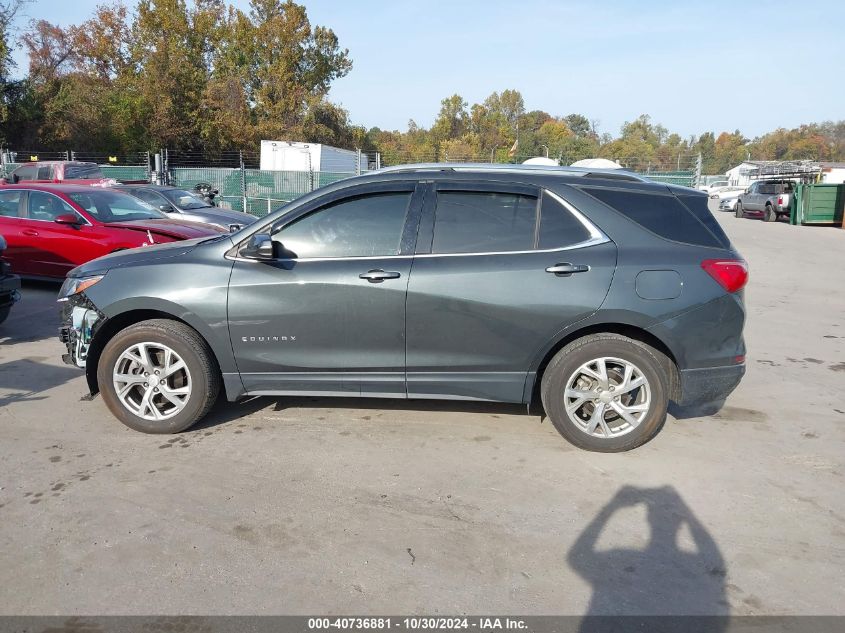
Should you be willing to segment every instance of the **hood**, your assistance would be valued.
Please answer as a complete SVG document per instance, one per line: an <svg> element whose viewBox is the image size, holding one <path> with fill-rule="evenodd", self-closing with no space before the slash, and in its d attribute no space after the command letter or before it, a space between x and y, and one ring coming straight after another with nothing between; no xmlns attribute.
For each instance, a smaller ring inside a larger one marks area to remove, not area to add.
<svg viewBox="0 0 845 633"><path fill-rule="evenodd" d="M121 222L111 222L106 226L153 233L179 239L191 239L212 236L227 232L226 230L206 224L177 219L156 219L136 220Z"/></svg>
<svg viewBox="0 0 845 633"><path fill-rule="evenodd" d="M113 268L141 263L148 263L159 260L179 257L192 251L198 245L212 238L206 237L165 243L151 246L141 247L115 252L87 262L71 270L66 276L73 277L79 277L103 273ZM215 235L223 239L228 239L228 234L221 235L218 231Z"/></svg>
<svg viewBox="0 0 845 633"><path fill-rule="evenodd" d="M186 209L183 213L191 215L200 216L208 219L208 221L219 223L225 226L232 224L238 224L246 226L256 221L257 217L247 213L216 207L205 207L194 209Z"/></svg>

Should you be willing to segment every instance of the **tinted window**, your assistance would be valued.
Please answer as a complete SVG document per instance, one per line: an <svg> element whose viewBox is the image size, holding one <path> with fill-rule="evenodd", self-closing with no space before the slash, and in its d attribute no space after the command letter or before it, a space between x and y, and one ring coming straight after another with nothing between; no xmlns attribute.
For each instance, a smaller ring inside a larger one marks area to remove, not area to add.
<svg viewBox="0 0 845 633"><path fill-rule="evenodd" d="M19 191L0 191L0 216L9 217L18 217L19 213L19 203L21 192Z"/></svg>
<svg viewBox="0 0 845 633"><path fill-rule="evenodd" d="M437 204L432 249L432 253L459 253L520 251L533 249L536 223L536 212L537 198L531 196L493 192L462 192L442 191L437 193Z"/></svg>
<svg viewBox="0 0 845 633"><path fill-rule="evenodd" d="M103 223L135 220L167 218L164 214L138 199L130 195L113 191L99 190L91 186L92 192L76 192L68 194L70 198L92 216Z"/></svg>
<svg viewBox="0 0 845 633"><path fill-rule="evenodd" d="M37 177L38 180L52 180L52 170L50 166L43 166L38 168Z"/></svg>
<svg viewBox="0 0 845 633"><path fill-rule="evenodd" d="M125 191L130 194L157 208L167 203L160 195L150 190L138 189L130 189Z"/></svg>
<svg viewBox="0 0 845 633"><path fill-rule="evenodd" d="M99 167L95 164L85 164L81 165L65 165L64 178L66 180L83 179L100 179L104 177Z"/></svg>
<svg viewBox="0 0 845 633"><path fill-rule="evenodd" d="M399 253L400 243L406 212L411 196L410 191L362 196L343 200L320 209L283 227L273 234L273 239L281 243L286 251L296 258L330 257L357 257L395 255Z"/></svg>
<svg viewBox="0 0 845 633"><path fill-rule="evenodd" d="M36 167L32 166L24 166L15 170L12 175L12 182L26 181L30 181L35 179L37 172Z"/></svg>
<svg viewBox="0 0 845 633"><path fill-rule="evenodd" d="M552 249L572 245L589 239L589 232L577 218L555 199L547 193L544 193L541 211L541 217L538 248L543 249Z"/></svg>
<svg viewBox="0 0 845 633"><path fill-rule="evenodd" d="M30 191L28 195L28 217L33 220L52 221L58 216L68 214L76 214L76 211L67 203L56 196L45 192L37 191Z"/></svg>
<svg viewBox="0 0 845 633"><path fill-rule="evenodd" d="M714 235L674 196L619 190L592 188L585 188L584 190L645 228L661 237L675 241L704 246L720 246Z"/></svg>
<svg viewBox="0 0 845 633"><path fill-rule="evenodd" d="M185 190L172 189L174 190L163 190L162 193L173 205L181 209L186 210L204 208L212 206L202 199L195 193Z"/></svg>
<svg viewBox="0 0 845 633"><path fill-rule="evenodd" d="M709 209L707 197L699 195L682 195L678 197L684 205L710 230L723 247L730 248L730 241L726 234L718 223Z"/></svg>

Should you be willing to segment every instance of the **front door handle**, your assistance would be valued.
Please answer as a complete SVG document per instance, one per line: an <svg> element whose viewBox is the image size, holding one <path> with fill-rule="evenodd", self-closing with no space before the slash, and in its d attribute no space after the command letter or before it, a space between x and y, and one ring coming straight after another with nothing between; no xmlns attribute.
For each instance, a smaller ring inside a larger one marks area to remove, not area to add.
<svg viewBox="0 0 845 633"><path fill-rule="evenodd" d="M386 279L395 279L401 277L399 272L386 271L378 269L359 274L359 279L364 279L371 283L380 283Z"/></svg>
<svg viewBox="0 0 845 633"><path fill-rule="evenodd" d="M548 267L544 270L549 273L552 273L558 276L569 276L574 273L588 272L591 268L586 265L576 265L569 263L560 263L553 266Z"/></svg>
<svg viewBox="0 0 845 633"><path fill-rule="evenodd" d="M39 235L37 231L33 229L25 229L21 232L25 235L30 236L37 236Z"/></svg>

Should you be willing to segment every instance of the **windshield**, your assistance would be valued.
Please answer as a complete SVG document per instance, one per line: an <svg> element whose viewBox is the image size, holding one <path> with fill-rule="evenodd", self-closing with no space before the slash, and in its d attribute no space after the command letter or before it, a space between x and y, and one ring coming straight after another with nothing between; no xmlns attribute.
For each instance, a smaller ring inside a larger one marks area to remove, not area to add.
<svg viewBox="0 0 845 633"><path fill-rule="evenodd" d="M93 164L69 165L65 165L64 178L66 180L83 179L103 179L104 176L98 165L91 163Z"/></svg>
<svg viewBox="0 0 845 633"><path fill-rule="evenodd" d="M151 219L167 218L167 216L144 202L130 195L113 191L93 190L89 192L74 192L67 195L88 213L100 222L107 223Z"/></svg>
<svg viewBox="0 0 845 633"><path fill-rule="evenodd" d="M211 206L196 194L186 190L173 189L171 190L166 189L160 191L173 205L183 210L206 208Z"/></svg>

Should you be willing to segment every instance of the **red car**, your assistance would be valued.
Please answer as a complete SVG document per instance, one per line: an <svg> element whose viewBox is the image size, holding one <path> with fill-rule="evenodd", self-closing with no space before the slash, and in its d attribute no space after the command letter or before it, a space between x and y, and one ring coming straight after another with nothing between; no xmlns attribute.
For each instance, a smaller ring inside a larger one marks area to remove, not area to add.
<svg viewBox="0 0 845 633"><path fill-rule="evenodd" d="M106 185L115 184L115 180L107 178L96 163L75 161L39 161L25 163L16 168L8 177L0 180L0 184L14 184L28 182L57 183L69 181L75 184L87 184Z"/></svg>
<svg viewBox="0 0 845 633"><path fill-rule="evenodd" d="M18 184L0 186L0 234L6 238L7 246L4 256L14 273L30 277L63 278L70 269L93 259L116 251L154 244L218 235L227 231L210 225L172 219L133 196L111 190L79 185Z"/></svg>

